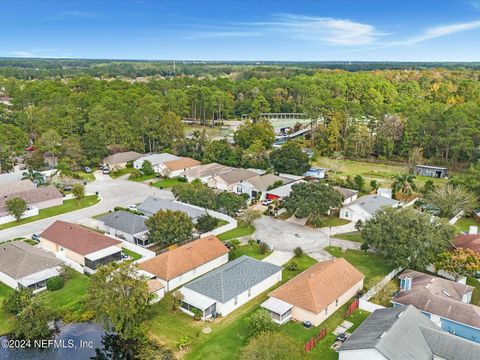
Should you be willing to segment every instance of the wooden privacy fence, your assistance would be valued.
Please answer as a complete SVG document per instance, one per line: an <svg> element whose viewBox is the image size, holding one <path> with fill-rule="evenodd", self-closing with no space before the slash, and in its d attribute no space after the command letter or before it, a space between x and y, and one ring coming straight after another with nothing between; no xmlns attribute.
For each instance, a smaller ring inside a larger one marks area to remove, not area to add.
<svg viewBox="0 0 480 360"><path fill-rule="evenodd" d="M355 310L359 308L360 299L358 298L356 298L350 305L347 310L346 313L345 317L346 317L352 314Z"/></svg>
<svg viewBox="0 0 480 360"><path fill-rule="evenodd" d="M306 343L305 342L304 348L305 352L309 352L310 351L315 347L317 343L325 338L327 334L327 328L322 328L318 334L314 336Z"/></svg>

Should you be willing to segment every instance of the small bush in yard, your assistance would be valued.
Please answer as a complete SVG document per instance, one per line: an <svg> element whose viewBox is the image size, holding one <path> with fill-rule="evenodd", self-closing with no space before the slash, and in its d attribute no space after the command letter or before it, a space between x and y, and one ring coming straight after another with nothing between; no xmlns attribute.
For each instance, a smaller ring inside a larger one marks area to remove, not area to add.
<svg viewBox="0 0 480 360"><path fill-rule="evenodd" d="M291 261L285 265L285 268L288 270L293 271L298 270L299 266L298 265L295 261Z"/></svg>
<svg viewBox="0 0 480 360"><path fill-rule="evenodd" d="M268 312L264 309L260 309L247 318L248 329L249 333L249 337L253 338L265 332L271 332L276 330L276 325L271 318Z"/></svg>
<svg viewBox="0 0 480 360"><path fill-rule="evenodd" d="M301 257L304 253L302 248L300 247L296 247L294 250L295 257Z"/></svg>
<svg viewBox="0 0 480 360"><path fill-rule="evenodd" d="M64 284L64 280L62 277L58 276L54 277L53 277L47 280L47 289L51 291L55 291L60 289L63 288Z"/></svg>
<svg viewBox="0 0 480 360"><path fill-rule="evenodd" d="M269 252L270 249L269 248L268 244L264 242L261 242L259 245L259 250L260 254L264 254L268 252Z"/></svg>

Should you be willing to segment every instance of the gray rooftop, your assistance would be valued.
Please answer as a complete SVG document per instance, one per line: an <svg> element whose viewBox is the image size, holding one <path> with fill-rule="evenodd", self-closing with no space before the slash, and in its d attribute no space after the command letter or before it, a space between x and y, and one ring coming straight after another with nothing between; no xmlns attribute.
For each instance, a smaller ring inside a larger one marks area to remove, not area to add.
<svg viewBox="0 0 480 360"><path fill-rule="evenodd" d="M0 245L0 272L2 272L14 279L17 280L29 275L61 265L63 262L58 259L53 255L45 251L39 249L22 241L16 241L14 242L4 243Z"/></svg>
<svg viewBox="0 0 480 360"><path fill-rule="evenodd" d="M337 186L333 186L334 189L341 193L343 200L344 200L348 199L357 194L359 193L357 192L359 191L350 189Z"/></svg>
<svg viewBox="0 0 480 360"><path fill-rule="evenodd" d="M208 297L221 303L225 303L271 276L282 270L282 267L266 262L254 259L247 256L242 256L212 271L185 285L185 287L196 292Z"/></svg>
<svg viewBox="0 0 480 360"><path fill-rule="evenodd" d="M103 221L105 225L128 234L135 235L147 231L147 227L145 224L146 217L122 210L119 210L101 217L99 220Z"/></svg>
<svg viewBox="0 0 480 360"><path fill-rule="evenodd" d="M380 195L374 194L376 195L366 195L359 198L349 204L349 205L357 205L364 209L367 212L372 215L373 215L383 207L391 207L396 205L400 202Z"/></svg>
<svg viewBox="0 0 480 360"><path fill-rule="evenodd" d="M245 181L251 184L256 190L261 191L266 191L268 187L274 184L275 182L280 181L284 184L286 184L294 181L294 180L283 178L279 176L272 174L267 174L259 176L258 176Z"/></svg>
<svg viewBox="0 0 480 360"><path fill-rule="evenodd" d="M480 344L469 341L450 334L440 329L417 309L411 305L376 310L358 327L347 341L340 347L340 351L367 349L375 349L387 359L392 360L431 360L434 355L449 360L471 360L480 358Z"/></svg>
<svg viewBox="0 0 480 360"><path fill-rule="evenodd" d="M143 164L144 161L147 160L153 165L151 166L159 165L169 161L180 159L180 157L174 155L169 153L162 153L158 154L152 154L144 156L136 160L137 161Z"/></svg>
<svg viewBox="0 0 480 360"><path fill-rule="evenodd" d="M188 215L194 220L206 213L206 210L201 208L180 202L172 200L150 196L144 200L144 202L137 207L138 210L148 216L150 216L156 213L160 210L169 210L180 211L184 212Z"/></svg>

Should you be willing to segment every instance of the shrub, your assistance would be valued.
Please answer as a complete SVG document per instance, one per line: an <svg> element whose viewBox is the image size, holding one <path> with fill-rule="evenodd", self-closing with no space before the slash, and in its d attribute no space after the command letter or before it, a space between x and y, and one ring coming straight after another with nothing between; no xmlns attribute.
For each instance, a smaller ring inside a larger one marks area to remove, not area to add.
<svg viewBox="0 0 480 360"><path fill-rule="evenodd" d="M32 296L32 290L28 289L22 289L22 290L11 292L6 298L3 304L3 308L7 313L15 315L19 314L24 307L28 302L30 297Z"/></svg>
<svg viewBox="0 0 480 360"><path fill-rule="evenodd" d="M300 247L296 247L294 250L295 257L301 257L304 253L302 248Z"/></svg>
<svg viewBox="0 0 480 360"><path fill-rule="evenodd" d="M194 320L198 321L201 320L202 314L202 312L201 311L197 309L193 309L192 312L194 315Z"/></svg>
<svg viewBox="0 0 480 360"><path fill-rule="evenodd" d="M288 262L285 266L286 269L292 271L298 270L299 266L295 261L292 261Z"/></svg>
<svg viewBox="0 0 480 360"><path fill-rule="evenodd" d="M263 242L262 241L259 245L259 252L260 254L264 254L268 252L269 252L270 249L267 243Z"/></svg>
<svg viewBox="0 0 480 360"><path fill-rule="evenodd" d="M241 242L237 239L233 239L227 242L233 247L231 248L235 249L240 246Z"/></svg>
<svg viewBox="0 0 480 360"><path fill-rule="evenodd" d="M184 183L188 182L187 178L183 176L179 177L174 178L180 182L186 182Z"/></svg>
<svg viewBox="0 0 480 360"><path fill-rule="evenodd" d="M140 170L136 169L132 170L130 174L129 179L134 179L138 178L142 176L142 172Z"/></svg>
<svg viewBox="0 0 480 360"><path fill-rule="evenodd" d="M198 231L202 233L205 233L211 231L217 227L219 223L219 219L208 214L204 214L197 218L197 221L195 226Z"/></svg>
<svg viewBox="0 0 480 360"><path fill-rule="evenodd" d="M276 325L272 320L268 312L264 309L260 309L247 318L247 322L248 330L249 331L248 336L253 338L263 333L267 332L271 332L276 330Z"/></svg>
<svg viewBox="0 0 480 360"><path fill-rule="evenodd" d="M64 279L60 276L56 276L47 280L47 289L51 291L55 291L60 289L64 287Z"/></svg>

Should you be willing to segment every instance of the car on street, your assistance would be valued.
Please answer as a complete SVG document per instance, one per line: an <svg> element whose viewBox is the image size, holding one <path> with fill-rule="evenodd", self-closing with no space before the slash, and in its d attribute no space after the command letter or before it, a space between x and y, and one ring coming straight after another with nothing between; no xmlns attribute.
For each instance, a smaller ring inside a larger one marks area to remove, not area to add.
<svg viewBox="0 0 480 360"><path fill-rule="evenodd" d="M35 233L31 235L31 239L35 241L40 241L40 236L37 234Z"/></svg>
<svg viewBox="0 0 480 360"><path fill-rule="evenodd" d="M137 210L137 205L131 204L132 205L128 205L127 208L129 210L133 211Z"/></svg>
<svg viewBox="0 0 480 360"><path fill-rule="evenodd" d="M106 167L104 167L102 171L103 174L109 174L110 172L110 170Z"/></svg>
<svg viewBox="0 0 480 360"><path fill-rule="evenodd" d="M262 201L261 204L265 206L267 206L273 203L273 200L270 199L266 199Z"/></svg>
<svg viewBox="0 0 480 360"><path fill-rule="evenodd" d="M91 173L92 171L90 167L84 167L83 169L85 173Z"/></svg>
<svg viewBox="0 0 480 360"><path fill-rule="evenodd" d="M64 185L63 186L63 190L66 191L70 191L74 188L72 187L74 186L66 184Z"/></svg>

